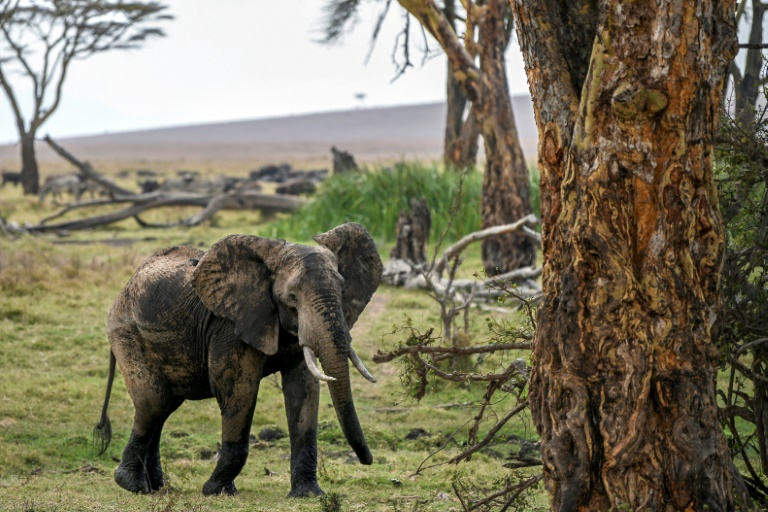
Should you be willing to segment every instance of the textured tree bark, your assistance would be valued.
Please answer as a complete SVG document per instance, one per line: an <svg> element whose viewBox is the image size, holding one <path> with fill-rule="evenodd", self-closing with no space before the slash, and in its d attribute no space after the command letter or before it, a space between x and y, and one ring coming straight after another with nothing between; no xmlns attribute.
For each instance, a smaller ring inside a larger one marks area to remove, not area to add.
<svg viewBox="0 0 768 512"><path fill-rule="evenodd" d="M459 83L455 79L449 69L447 78L446 91L447 94L446 101L447 110L446 115L446 122L444 138L444 150L443 159L445 167L450 167L457 170L461 169L460 163L462 150L461 139L462 128L464 124L464 113L467 101Z"/></svg>
<svg viewBox="0 0 768 512"><path fill-rule="evenodd" d="M433 0L399 0L400 4L410 12L438 42L446 53L454 76L471 102L474 115L485 145L486 165L483 192L483 228L514 222L532 212L529 193L528 170L521 151L508 91L504 54L509 35L507 28L508 5L505 0L489 0L480 5L467 1L467 27L477 23L481 34L481 41L477 43L468 38L463 42L458 38L444 13ZM515 233L483 241L483 265L490 274L505 273L534 263L536 248L529 238ZM476 50L480 55L480 67L475 65L473 55ZM473 50L468 52L465 44Z"/></svg>
<svg viewBox="0 0 768 512"><path fill-rule="evenodd" d="M713 138L725 70L735 51L734 2L707 0L637 1L510 0L526 65L539 133L539 168L542 176L543 298L539 311L530 394L532 414L542 441L545 480L553 510L734 510L730 455L716 413L715 384L718 356L709 333L718 311L718 290L724 251L723 230L712 173Z"/></svg>
<svg viewBox="0 0 768 512"><path fill-rule="evenodd" d="M459 143L460 145L460 152L458 156L458 167L462 169L470 168L476 165L479 148L478 142L480 137L478 124L474 113L474 109L470 108L461 130Z"/></svg>
<svg viewBox="0 0 768 512"><path fill-rule="evenodd" d="M21 176L24 194L37 194L39 191L39 173L34 146L35 140L35 133L28 133L21 136L21 151L22 163Z"/></svg>

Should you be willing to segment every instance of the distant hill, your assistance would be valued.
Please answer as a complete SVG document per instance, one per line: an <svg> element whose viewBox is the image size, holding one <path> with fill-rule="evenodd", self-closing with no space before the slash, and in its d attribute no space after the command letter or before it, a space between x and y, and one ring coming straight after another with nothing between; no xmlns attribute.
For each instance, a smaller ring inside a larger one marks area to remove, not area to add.
<svg viewBox="0 0 768 512"><path fill-rule="evenodd" d="M364 109L183 126L57 139L63 146L81 159L93 161L220 161L239 160L330 159L330 149L332 145L352 152L358 161L371 162L401 158L417 158L427 160L441 159L445 112L445 103ZM524 151L529 160L534 159L536 150L536 130L530 97L517 95L512 101ZM10 168L18 164L18 146L0 146L0 163ZM43 161L59 158L43 143L38 145L39 160Z"/></svg>

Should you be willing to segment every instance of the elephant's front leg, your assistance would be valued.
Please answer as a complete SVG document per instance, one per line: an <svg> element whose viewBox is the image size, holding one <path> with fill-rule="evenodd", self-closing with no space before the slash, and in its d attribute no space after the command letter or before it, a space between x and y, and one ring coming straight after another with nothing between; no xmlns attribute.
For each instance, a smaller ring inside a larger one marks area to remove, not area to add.
<svg viewBox="0 0 768 512"><path fill-rule="evenodd" d="M263 367L263 358L254 355L255 350L249 349L242 352L238 352L211 365L211 383L221 411L222 419L222 443L216 468L203 488L203 495L229 494L233 495L238 493L234 480L240 473L247 459L249 450L249 437L257 395Z"/></svg>
<svg viewBox="0 0 768 512"><path fill-rule="evenodd" d="M317 431L319 396L319 382L310 373L303 359L301 358L289 368L282 370L282 385L285 401L291 448L291 490L288 497L305 497L324 494L317 482Z"/></svg>

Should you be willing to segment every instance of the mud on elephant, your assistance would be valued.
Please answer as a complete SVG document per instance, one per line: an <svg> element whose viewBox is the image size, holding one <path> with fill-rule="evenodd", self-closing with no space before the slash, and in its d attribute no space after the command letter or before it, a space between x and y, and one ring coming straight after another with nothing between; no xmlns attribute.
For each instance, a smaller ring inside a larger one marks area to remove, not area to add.
<svg viewBox="0 0 768 512"><path fill-rule="evenodd" d="M234 480L246 462L249 446L248 440L260 381L265 376L281 371L291 449L291 497L323 494L317 482L317 424L320 380L327 382L340 425L347 440L363 465L373 462L356 413L351 392L348 358L367 379L374 381L353 350L349 332L380 283L382 264L373 240L362 226L350 222L313 238L320 246L312 247L248 235L231 235L215 243L206 253L191 247L175 247L157 253L142 264L117 298L108 315L107 332L111 345L110 370L105 402L96 432L102 436L102 454L106 450L112 434L106 411L117 362L135 407L134 425L114 479L128 491L148 493L164 486L159 450L163 423L185 401L215 397L221 410L222 426L221 452L214 472L203 488L204 495L237 493ZM317 367L317 354L325 374Z"/></svg>

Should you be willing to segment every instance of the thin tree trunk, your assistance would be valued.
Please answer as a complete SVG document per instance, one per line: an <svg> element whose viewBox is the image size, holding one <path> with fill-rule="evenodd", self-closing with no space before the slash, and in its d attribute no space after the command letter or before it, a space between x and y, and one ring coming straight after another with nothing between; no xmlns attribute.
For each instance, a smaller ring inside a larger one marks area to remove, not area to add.
<svg viewBox="0 0 768 512"><path fill-rule="evenodd" d="M481 68L479 99L473 103L473 112L484 141L486 157L482 203L483 229L516 221L532 213L529 187L529 173L519 141L507 81L504 55L507 44L507 35L504 29L509 7L504 0L493 0L484 5L484 15L479 25L482 39L480 61ZM482 245L483 264L488 275L495 275L535 264L537 247L530 237L520 233L511 233L485 240Z"/></svg>
<svg viewBox="0 0 768 512"><path fill-rule="evenodd" d="M450 69L450 64L448 64L447 83L447 96L446 103L447 109L444 142L444 154L443 158L445 167L461 170L462 140L461 135L464 122L463 118L467 100L458 81L454 77Z"/></svg>
<svg viewBox="0 0 768 512"><path fill-rule="evenodd" d="M735 510L730 454L717 417L716 386L718 355L709 333L719 307L718 290L724 251L723 230L712 173L712 148L723 74L736 46L733 1L695 0L674 2L662 10L653 2L512 0L539 130L539 165L542 175L544 294L538 315L530 395L532 415L541 437L545 479L553 510Z"/></svg>
<svg viewBox="0 0 768 512"><path fill-rule="evenodd" d="M20 138L22 167L21 172L21 176L24 192L26 194L37 194L39 191L39 174L34 145L35 141L35 132L21 134L21 140Z"/></svg>
<svg viewBox="0 0 768 512"><path fill-rule="evenodd" d="M466 107L467 99L459 82L453 75L450 62L448 62L446 76L446 120L444 140L444 165L449 168L462 169L459 165L461 150L460 142L464 113ZM444 0L444 12L447 20L455 32L455 21L456 17L455 6L455 0Z"/></svg>
<svg viewBox="0 0 768 512"><path fill-rule="evenodd" d="M762 0L751 0L752 20L748 43L755 46L747 49L743 74L741 80L734 84L737 92L735 96L735 116L740 125L748 125L754 122L756 105L760 89L761 72L764 64L762 50L758 48L763 42L763 19L768 5L764 5Z"/></svg>
<svg viewBox="0 0 768 512"><path fill-rule="evenodd" d="M445 166L457 170L465 169L474 166L477 160L478 146L478 129L476 121L471 111L464 117L468 101L461 83L455 78L450 61L447 67L447 108L443 158ZM455 24L456 16L454 0L445 0L443 9L448 22L455 32Z"/></svg>
<svg viewBox="0 0 768 512"><path fill-rule="evenodd" d="M480 135L476 116L474 114L474 109L470 107L469 111L462 127L460 137L460 153L458 163L459 168L465 169L473 167L477 162L477 158L479 147L478 143Z"/></svg>

